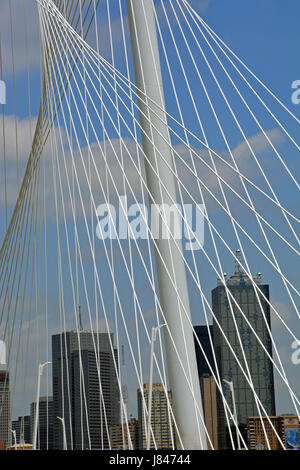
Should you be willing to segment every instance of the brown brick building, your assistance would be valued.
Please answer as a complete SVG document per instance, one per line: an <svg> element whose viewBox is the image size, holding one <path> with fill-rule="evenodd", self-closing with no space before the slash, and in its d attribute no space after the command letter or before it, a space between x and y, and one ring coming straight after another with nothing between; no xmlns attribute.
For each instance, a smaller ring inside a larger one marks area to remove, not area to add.
<svg viewBox="0 0 300 470"><path fill-rule="evenodd" d="M283 450L283 445L285 449L299 449L300 422L297 416L286 414L287 415L271 416L269 418L273 426L273 428L266 417L262 417L265 428L265 433L259 416L248 417L247 421L249 437L249 450L268 450L267 440L265 434L266 433L271 450ZM281 445L280 439L282 443Z"/></svg>
<svg viewBox="0 0 300 470"><path fill-rule="evenodd" d="M129 430L131 445L132 446L131 450L134 450L138 448L138 422L134 417L128 421L127 426L125 423L109 427L109 433L110 439L111 449L116 450L128 450L130 449L130 445L128 433Z"/></svg>

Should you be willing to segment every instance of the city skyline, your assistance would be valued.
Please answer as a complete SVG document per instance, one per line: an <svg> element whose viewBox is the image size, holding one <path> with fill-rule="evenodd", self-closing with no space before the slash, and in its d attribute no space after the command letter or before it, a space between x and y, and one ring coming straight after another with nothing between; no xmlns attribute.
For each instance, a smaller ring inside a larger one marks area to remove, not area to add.
<svg viewBox="0 0 300 470"><path fill-rule="evenodd" d="M206 359L200 350L198 341L195 340L195 349L196 351L199 370L199 380L201 384L201 378L205 379L207 376L211 379L214 384L215 382L211 374L212 372L216 374L215 362L214 357L217 357L217 347L214 339L216 335L217 328L215 325L215 334L214 332L213 323L208 325L210 332L208 334L208 329L206 325L198 325L194 326L195 332L195 337L197 337L206 355ZM70 336L68 335L73 335L74 338L72 342L74 345L74 341L78 344L78 338L80 337L89 335L90 339L88 341L90 349L92 361L94 362L94 367L96 371L95 351L95 347L97 350L97 331L91 331L87 330L83 327L81 318L80 317L82 313L79 306L79 315L77 312L77 327L63 333L56 335L52 335L52 338L66 338ZM230 290L230 285L232 284L239 288L240 287L244 288L247 283L247 279L240 286L240 278L245 276L245 274L239 271L239 268L236 262L235 267L236 271L230 276L227 275L227 284ZM85 374L88 370L85 364L84 352L85 346L88 340L84 338L80 341L81 347L81 360L83 361L82 366ZM138 416L139 403L137 400L134 407L126 409L127 415L127 420L131 416ZM129 395L130 397L132 391L138 390L139 389L124 381L123 385L127 388L129 387L130 391ZM34 412L32 411L34 403L32 403L30 408L28 404L25 409L31 410L31 430L33 427L33 421ZM217 405L218 413L223 409L223 405L219 396ZM271 407L272 409L268 410L269 416L275 416L275 402ZM230 394L226 398L228 401L229 408L233 411L233 405ZM120 369L123 369L125 365L125 359L126 351L123 344L121 348L124 356L124 362ZM268 285L261 284L263 280L259 279L259 285L263 287L268 294ZM221 426L225 425L224 411L221 411ZM286 414L290 412L290 410L280 410L280 413L277 413L277 415L282 415ZM236 389L236 393L238 393L239 387L239 381L235 380L234 379L234 383L237 384ZM211 350L211 340L214 345L215 349L214 355ZM219 287L215 287L212 291L212 299L214 299L214 293ZM254 413L245 414L245 419L256 414ZM40 400L46 402L48 401L47 397L40 397ZM268 332L265 332L266 337L262 336L263 343L268 336ZM268 382L271 388L273 385L273 389L276 393L276 388L274 388L274 384ZM58 438L61 446L62 444L62 436L60 432L60 438ZM116 399L117 407L120 408L120 401ZM224 387L225 395L228 394L228 388ZM105 333L99 333L99 337L108 335ZM61 429L59 424L57 421L56 425L56 429ZM221 373L222 378L222 363L219 370ZM115 357L118 357L117 351L115 348ZM51 368L50 377L53 376L52 369L52 365ZM51 396L53 392L50 388L49 393ZM243 306L243 312L246 313L245 306ZM226 375L227 380L233 379ZM215 314L217 309L215 300ZM228 308L227 309L228 314L230 318L230 314ZM207 364L207 359L209 360L210 366ZM214 306L214 301L212 301L212 306ZM79 368L78 357L77 359L78 366ZM31 441L32 439L32 430L31 432ZM30 444L30 442L25 442L26 444ZM67 441L69 446L71 442ZM113 336L112 332L109 336ZM266 318L269 319L269 314ZM233 341L232 344L236 344ZM266 347L270 348L270 345ZM217 394L217 388L215 392ZM52 400L52 396L49 399ZM226 448L227 444L224 444ZM236 309L235 305L233 308ZM64 346L62 349L65 350ZM251 373L252 378L254 377ZM114 344L112 339L112 344ZM74 346L76 350L76 345ZM18 418L20 421L20 416ZM123 415L123 420L125 419ZM81 434L81 431L78 432ZM13 436L10 437L13 439ZM138 422L140 423L140 419ZM118 424L117 422L114 424ZM87 442L86 445L88 447ZM52 357L53 359L53 352ZM109 351L109 345L108 348ZM83 381L84 384L84 378Z"/></svg>

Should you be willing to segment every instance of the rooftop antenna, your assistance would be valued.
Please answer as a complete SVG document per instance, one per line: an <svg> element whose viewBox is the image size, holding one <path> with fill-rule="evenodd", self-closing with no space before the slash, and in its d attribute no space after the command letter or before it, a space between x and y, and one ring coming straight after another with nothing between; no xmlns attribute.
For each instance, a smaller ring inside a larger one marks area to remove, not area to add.
<svg viewBox="0 0 300 470"><path fill-rule="evenodd" d="M241 274L242 272L242 267L239 265L241 264L243 260L241 250L239 249L236 250L235 268L235 274Z"/></svg>
<svg viewBox="0 0 300 470"><path fill-rule="evenodd" d="M78 319L79 327L79 331L83 331L82 321L81 312L81 306L79 306L78 311Z"/></svg>
<svg viewBox="0 0 300 470"><path fill-rule="evenodd" d="M122 385L122 391L124 404L126 405L128 401L128 392L126 383L127 379L127 376L125 379L125 384ZM121 347L121 363L123 371L125 371L124 374L126 374L125 367L125 348L123 344Z"/></svg>
<svg viewBox="0 0 300 470"><path fill-rule="evenodd" d="M123 344L121 347L122 366L125 366L125 349Z"/></svg>

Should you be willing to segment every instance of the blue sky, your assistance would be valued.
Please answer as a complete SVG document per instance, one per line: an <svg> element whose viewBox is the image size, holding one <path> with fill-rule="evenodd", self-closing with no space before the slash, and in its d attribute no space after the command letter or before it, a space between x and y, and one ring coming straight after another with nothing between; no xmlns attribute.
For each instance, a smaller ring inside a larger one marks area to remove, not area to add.
<svg viewBox="0 0 300 470"><path fill-rule="evenodd" d="M300 25L300 6L298 1L249 0L208 0L198 1L194 0L190 3L225 42L298 117L300 108L291 103L291 85L293 81L300 78L300 65L298 48ZM9 9L7 0L0 0L0 25L4 62L4 77L7 87L7 103L5 107L7 153L9 160L8 174L10 214L16 197L16 176L13 83L10 50ZM23 19L18 10L14 10L15 26L15 54L18 128L20 143L19 150L20 174L28 158L30 128L28 119L26 52L25 48ZM251 269L263 272L265 282L270 283L272 301L281 308L281 312L285 314L291 328L299 335L299 324L279 284L279 280L253 248L245 240L251 262ZM37 114L40 97L39 47L35 11L35 2L30 0L27 4L28 18L35 18L30 25L29 31L32 119L33 129ZM272 168L272 156L270 152L261 148L261 155L277 190L287 207L299 216L299 203L292 188L288 186L288 182L277 167ZM299 374L296 373L297 366L291 364L290 357L292 351L290 347L291 339L286 336L278 324L274 322L274 331L288 372L295 389L300 390ZM49 310L53 316L53 327L57 325L58 313L56 256L49 256L49 272L55 281L49 286ZM137 281L139 295L143 297L142 303L148 326L153 322L153 303L146 280L142 275ZM298 153L285 141L279 146L294 171L300 170L297 163ZM299 286L298 264L283 251L280 262L289 266L289 276ZM277 389L278 412L290 411L291 407L287 402L287 397L278 382ZM53 214L48 226L49 254L55 253L56 230ZM203 279L203 286L209 300L210 290L216 286L216 274L208 270ZM224 226L224 220L220 213L215 212L214 219L216 224L235 248L230 228ZM93 275L87 270L90 258L87 240L82 225L80 231L83 241L83 252L86 253L87 273L89 285L93 286ZM203 323L203 314L199 310L197 297L192 295L191 303L194 323ZM289 130L297 137L298 129L291 119L287 119L278 106L274 105L274 111L278 117L284 119ZM120 263L121 293L124 299L128 298L128 305L133 302L128 293L128 284L121 282L125 272ZM263 209L279 229L284 228L276 212L271 213L271 208L266 204ZM0 194L1 200L1 218L0 235L4 235L4 188L1 180ZM243 143L241 137L235 132L230 133L229 123L225 123L234 149ZM72 303L72 297L68 291L66 301L70 328L74 317ZM234 264L231 256L223 252L224 267L228 273L232 273ZM276 131L276 124L271 124L266 115L259 109L259 116L265 124L267 129ZM247 127L247 118L238 101L233 97L233 106L239 111ZM104 268L105 288L112 294L107 268ZM247 136L254 137L258 132L249 121ZM245 225L249 224L249 234L252 229L248 221L248 215L239 213L240 219ZM97 258L100 264L104 258L103 248L97 246ZM222 153L226 150L216 139L215 150ZM135 408L135 397L133 393L128 407L134 412ZM88 327L87 306L83 305L84 323ZM208 133L213 140L215 128L211 124L208 128ZM143 346L143 357L148 358L148 347L145 342ZM52 159L48 156L45 167L50 170ZM67 264L67 253L64 245L63 260ZM48 194L50 207L53 202L50 189ZM221 110L221 101L216 98L216 106ZM137 263L137 273L142 273L142 267ZM113 317L113 307L109 304L110 316ZM1 156L0 170L3 174L3 160ZM93 31L88 39L94 44ZM279 253L280 244L273 239ZM41 311L41 325L43 325L43 312ZM28 392L28 401L34 396ZM34 390L34 380L29 389ZM126 342L123 331L121 340ZM195 292L190 284L191 294ZM264 98L268 100L267 94L263 93ZM82 287L80 296L84 297ZM116 253L116 260L121 256ZM100 17L98 25L102 25ZM133 391L137 387L134 382ZM116 35L118 27L116 22Z"/></svg>

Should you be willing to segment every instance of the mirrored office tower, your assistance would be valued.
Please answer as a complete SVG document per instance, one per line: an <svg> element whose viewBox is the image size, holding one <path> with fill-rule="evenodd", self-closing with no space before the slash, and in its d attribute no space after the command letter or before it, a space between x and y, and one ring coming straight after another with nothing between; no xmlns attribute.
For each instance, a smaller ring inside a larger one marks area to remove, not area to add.
<svg viewBox="0 0 300 470"><path fill-rule="evenodd" d="M64 443L64 433L67 450L97 449L109 449L109 427L119 423L120 397L115 366L118 362L116 349L111 349L113 342L113 336L105 333L93 333L89 331L72 331L52 336L53 388L54 436L54 448L62 450Z"/></svg>
<svg viewBox="0 0 300 470"><path fill-rule="evenodd" d="M265 299L269 299L269 286L262 283L261 273L253 278L257 287L256 294L250 278L244 273L237 261L234 275L226 280L229 294L220 280L217 287L212 291L212 308L221 328L213 321L214 338L214 345L221 378L233 382L238 420L241 425L245 425L247 416L255 416L259 414L254 394L244 375L249 371L256 392L260 401L268 415L275 416L275 407L273 369L272 363L263 348L272 356L272 347L268 327L271 328L270 321L270 307ZM227 401L232 411L232 396L228 385L223 382L223 389ZM232 352L220 329L222 328L234 352ZM236 363L235 354L240 363L242 368ZM252 327L259 339L257 339L251 328ZM239 310L238 305L242 309L243 315ZM229 305L231 300L232 311ZM229 295L235 299L236 304Z"/></svg>

